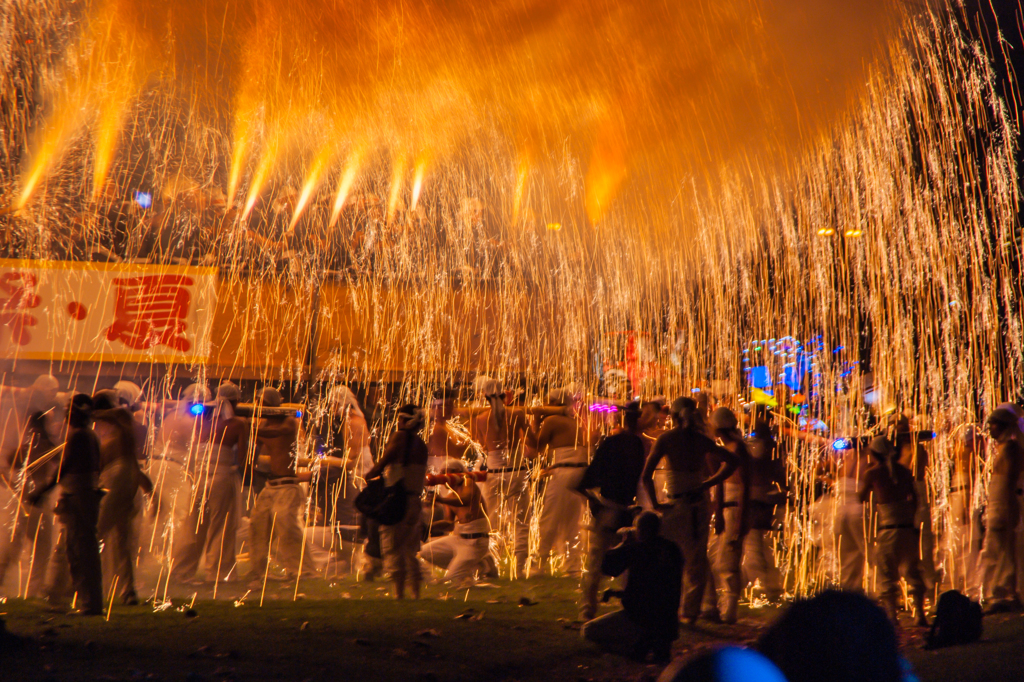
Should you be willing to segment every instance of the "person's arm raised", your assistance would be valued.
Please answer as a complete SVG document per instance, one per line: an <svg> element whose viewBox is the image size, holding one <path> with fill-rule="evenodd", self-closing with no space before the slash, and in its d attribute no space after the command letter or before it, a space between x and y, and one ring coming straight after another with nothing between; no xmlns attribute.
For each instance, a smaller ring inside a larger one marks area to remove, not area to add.
<svg viewBox="0 0 1024 682"><path fill-rule="evenodd" d="M399 431L392 435L387 444L381 458L365 475L366 481L378 477L388 465L401 459L404 452L405 444L405 439L411 437L407 432Z"/></svg>

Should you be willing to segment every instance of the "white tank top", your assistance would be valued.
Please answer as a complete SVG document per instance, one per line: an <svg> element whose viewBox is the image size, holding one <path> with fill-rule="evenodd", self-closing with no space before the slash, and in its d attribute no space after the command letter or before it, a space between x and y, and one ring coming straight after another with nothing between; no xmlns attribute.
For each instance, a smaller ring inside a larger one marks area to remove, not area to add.
<svg viewBox="0 0 1024 682"><path fill-rule="evenodd" d="M729 483L724 483L724 502L738 502L742 500L743 487L741 484Z"/></svg>
<svg viewBox="0 0 1024 682"><path fill-rule="evenodd" d="M509 452L505 449L501 449L487 452L486 457L487 468L492 470L495 469L507 468L510 466L509 461Z"/></svg>
<svg viewBox="0 0 1024 682"><path fill-rule="evenodd" d="M703 478L699 472L678 471L669 469L671 470L666 470L666 486L667 490L670 495L679 495L693 491L701 485Z"/></svg>
<svg viewBox="0 0 1024 682"><path fill-rule="evenodd" d="M553 460L555 464L575 463L580 464L587 464L589 451L588 447L563 447L553 449Z"/></svg>
<svg viewBox="0 0 1024 682"><path fill-rule="evenodd" d="M837 490L839 499L841 503L850 504L860 504L859 495L859 490L858 479L851 477L842 477L837 482Z"/></svg>
<svg viewBox="0 0 1024 682"><path fill-rule="evenodd" d="M486 516L464 523L457 524L455 531L457 535L466 535L489 532L490 528L488 518Z"/></svg>

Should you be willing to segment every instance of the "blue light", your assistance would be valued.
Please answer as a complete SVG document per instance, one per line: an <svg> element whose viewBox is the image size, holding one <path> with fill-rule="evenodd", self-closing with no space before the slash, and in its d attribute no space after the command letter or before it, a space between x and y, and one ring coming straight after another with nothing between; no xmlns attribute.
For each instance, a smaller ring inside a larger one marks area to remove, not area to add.
<svg viewBox="0 0 1024 682"><path fill-rule="evenodd" d="M204 405L200 403L190 405L189 412L194 416L199 416L203 414L204 410Z"/></svg>
<svg viewBox="0 0 1024 682"><path fill-rule="evenodd" d="M851 443L846 439L840 439L833 440L832 444L832 448L837 451L842 451L850 449Z"/></svg>
<svg viewBox="0 0 1024 682"><path fill-rule="evenodd" d="M152 206L152 194L148 192L134 191L133 194L133 198L139 207L146 209Z"/></svg>
<svg viewBox="0 0 1024 682"><path fill-rule="evenodd" d="M754 680L761 682L785 682L785 678L776 666L761 654L750 650L733 647L726 647L714 654L715 662L714 679L724 682L747 682Z"/></svg>
<svg viewBox="0 0 1024 682"><path fill-rule="evenodd" d="M796 366L796 362L788 365L784 366L784 370L780 378L784 384L794 391L798 391L800 390L803 378L803 374Z"/></svg>
<svg viewBox="0 0 1024 682"><path fill-rule="evenodd" d="M296 418L302 418L303 414L301 410L296 410Z"/></svg>
<svg viewBox="0 0 1024 682"><path fill-rule="evenodd" d="M762 365L745 370L749 373L748 380L749 387L762 389L769 388L772 384L771 375L767 367Z"/></svg>

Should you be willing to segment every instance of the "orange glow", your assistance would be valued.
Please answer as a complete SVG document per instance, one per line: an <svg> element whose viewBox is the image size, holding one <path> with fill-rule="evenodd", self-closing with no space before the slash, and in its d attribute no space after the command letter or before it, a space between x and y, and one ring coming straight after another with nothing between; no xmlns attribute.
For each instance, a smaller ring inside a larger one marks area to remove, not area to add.
<svg viewBox="0 0 1024 682"><path fill-rule="evenodd" d="M317 156L312 166L295 207L292 218L289 225L289 229L293 229L297 223L302 213L313 193L319 185L322 174L333 155L333 149L325 147Z"/></svg>
<svg viewBox="0 0 1024 682"><path fill-rule="evenodd" d="M277 159L277 143L271 143L266 148L253 176L249 191L241 218L243 221L247 219L260 195L263 185L266 181L274 164Z"/></svg>
<svg viewBox="0 0 1024 682"><path fill-rule="evenodd" d="M406 169L406 160L404 155L400 155L394 162L392 180L387 209L387 218L388 222L392 221L397 210L400 199L401 192L403 188Z"/></svg>
<svg viewBox="0 0 1024 682"><path fill-rule="evenodd" d="M358 151L354 151L350 155L345 167L341 175L336 193L329 224L332 228L336 223L345 204L347 198L354 183L360 165L361 155Z"/></svg>
<svg viewBox="0 0 1024 682"><path fill-rule="evenodd" d="M417 163L414 174L414 178L410 208L411 212L415 210L418 204L422 188L426 166L426 160L422 160Z"/></svg>

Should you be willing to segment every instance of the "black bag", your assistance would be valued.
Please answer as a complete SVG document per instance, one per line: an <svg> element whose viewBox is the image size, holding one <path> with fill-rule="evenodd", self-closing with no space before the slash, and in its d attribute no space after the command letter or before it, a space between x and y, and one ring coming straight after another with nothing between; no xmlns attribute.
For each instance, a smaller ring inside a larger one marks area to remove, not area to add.
<svg viewBox="0 0 1024 682"><path fill-rule="evenodd" d="M386 486L383 477L378 477L368 481L366 486L355 498L354 505L360 513L382 525L388 526L397 524L405 517L407 506L407 496L401 481L392 486Z"/></svg>
<svg viewBox="0 0 1024 682"><path fill-rule="evenodd" d="M407 510L408 496L401 481L392 486L386 486L383 477L378 477L368 481L366 486L355 498L354 505L360 513L381 525L388 526L397 524L404 518ZM412 437L407 434L402 460L403 468L407 463Z"/></svg>
<svg viewBox="0 0 1024 682"><path fill-rule="evenodd" d="M981 638L983 626L981 605L955 590L950 590L941 595L937 604L936 614L926 641L926 649L934 649L953 645L971 643Z"/></svg>

